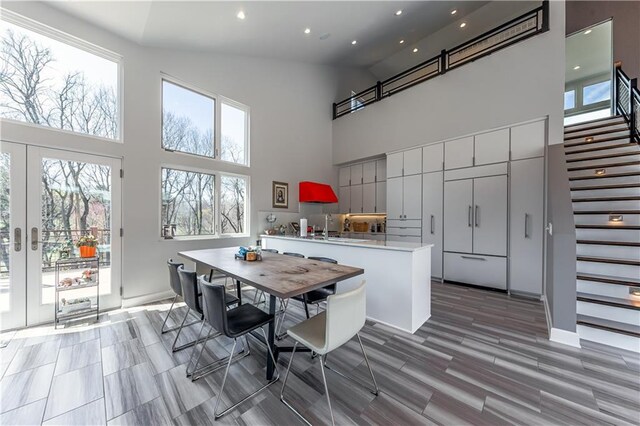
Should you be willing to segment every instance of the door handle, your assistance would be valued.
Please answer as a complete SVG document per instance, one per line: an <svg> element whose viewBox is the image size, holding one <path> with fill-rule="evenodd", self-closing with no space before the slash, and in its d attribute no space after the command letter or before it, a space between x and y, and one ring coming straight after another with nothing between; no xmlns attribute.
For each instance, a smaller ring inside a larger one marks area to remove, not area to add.
<svg viewBox="0 0 640 426"><path fill-rule="evenodd" d="M14 249L17 253L21 251L22 244L21 235L21 228L15 228L14 231Z"/></svg>
<svg viewBox="0 0 640 426"><path fill-rule="evenodd" d="M431 215L431 224L430 222L431 228L431 234L432 234L436 233L434 231L434 219L435 219L434 215Z"/></svg>
<svg viewBox="0 0 640 426"><path fill-rule="evenodd" d="M470 204L468 207L468 226L471 227L472 227L472 207Z"/></svg>
<svg viewBox="0 0 640 426"><path fill-rule="evenodd" d="M484 258L479 257L465 256L464 255L460 257L464 259L475 260L486 261L486 259Z"/></svg>
<svg viewBox="0 0 640 426"><path fill-rule="evenodd" d="M475 207L475 227L479 227L480 223L479 216L479 207L477 204Z"/></svg>
<svg viewBox="0 0 640 426"><path fill-rule="evenodd" d="M33 227L31 230L31 248L33 251L38 250L38 229L37 227Z"/></svg>
<svg viewBox="0 0 640 426"><path fill-rule="evenodd" d="M524 238L530 238L528 231L529 214L525 213L524 218Z"/></svg>

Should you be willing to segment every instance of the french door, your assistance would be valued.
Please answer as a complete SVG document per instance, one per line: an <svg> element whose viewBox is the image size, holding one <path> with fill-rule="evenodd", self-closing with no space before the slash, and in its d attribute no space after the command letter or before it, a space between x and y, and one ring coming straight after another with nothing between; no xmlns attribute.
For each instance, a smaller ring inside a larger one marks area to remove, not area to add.
<svg viewBox="0 0 640 426"><path fill-rule="evenodd" d="M48 322L54 318L55 287L55 264L58 259L77 256L77 249L74 244L82 235L92 235L97 238L100 272L99 292L101 309L120 307L121 247L120 229L121 225L121 182L119 176L120 160L106 157L2 142L0 148L0 322L1 330ZM64 297L70 300L88 298L95 304L95 287L64 292ZM70 271L65 278L81 280L83 271Z"/></svg>

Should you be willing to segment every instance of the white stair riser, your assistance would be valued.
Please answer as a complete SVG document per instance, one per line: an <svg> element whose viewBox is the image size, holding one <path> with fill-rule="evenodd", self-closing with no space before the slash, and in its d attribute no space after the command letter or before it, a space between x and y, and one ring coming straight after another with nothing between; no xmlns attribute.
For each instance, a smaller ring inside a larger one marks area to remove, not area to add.
<svg viewBox="0 0 640 426"><path fill-rule="evenodd" d="M632 287L620 285L603 283L581 280L577 280L577 291L583 293L599 295L634 301L640 307L640 297L632 298L628 290Z"/></svg>
<svg viewBox="0 0 640 426"><path fill-rule="evenodd" d="M577 244L577 255L583 256L606 257L627 260L636 260L640 259L640 247L609 246L602 245L582 244Z"/></svg>
<svg viewBox="0 0 640 426"><path fill-rule="evenodd" d="M620 241L628 241L635 242L640 241L640 230L621 230L599 229L586 229L576 228L576 235L577 239L586 240L597 240Z"/></svg>
<svg viewBox="0 0 640 426"><path fill-rule="evenodd" d="M625 163L629 162L640 161L640 155L630 155L628 156L596 159L590 160L584 160L568 163L567 164L568 168L588 166L598 167L599 166L612 163Z"/></svg>
<svg viewBox="0 0 640 426"><path fill-rule="evenodd" d="M625 166L621 166L607 167L605 169L606 175L635 172L640 172L640 165L629 165ZM569 171L568 174L570 178L579 177L592 176L596 176L595 171L602 167L594 167L589 169ZM595 179L596 181L599 179Z"/></svg>
<svg viewBox="0 0 640 426"><path fill-rule="evenodd" d="M585 315L598 318L606 319L623 323L634 325L640 325L640 311L629 309L592 303L581 301L577 301L577 314Z"/></svg>
<svg viewBox="0 0 640 426"><path fill-rule="evenodd" d="M604 135L600 138L594 140L590 142L579 145L572 145L575 143L581 143L585 142L583 137L582 139L568 140L565 139L565 153L569 153L574 151L579 150L598 147L611 146L629 142L629 136L627 131L625 135L621 134Z"/></svg>
<svg viewBox="0 0 640 426"><path fill-rule="evenodd" d="M581 339L592 341L624 349L629 351L640 352L640 338L635 337L622 334L580 325L578 323L577 328L577 332Z"/></svg>
<svg viewBox="0 0 640 426"><path fill-rule="evenodd" d="M609 214L585 215L580 214L578 215L574 215L574 221L576 225L584 225L588 224L595 225L616 225L620 226L624 225L631 226L636 226L640 225L640 215L636 214L623 214L623 222L609 222ZM609 210L614 214L617 213L613 210ZM611 232L618 232L618 230L614 230Z"/></svg>
<svg viewBox="0 0 640 426"><path fill-rule="evenodd" d="M629 187L631 188L588 189L579 190L575 190L571 191L572 198L582 197L580 198L595 197L606 197L629 196L640 196L640 187Z"/></svg>
<svg viewBox="0 0 640 426"><path fill-rule="evenodd" d="M572 189L577 188L593 186L598 185L613 185L620 184L618 185L637 183L635 184L640 184L640 176L624 176L620 177L606 177L595 179L582 180L578 180L570 181L570 186Z"/></svg>
<svg viewBox="0 0 640 426"><path fill-rule="evenodd" d="M611 264L605 263L595 262L577 261L576 268L578 273L593 274L616 277L637 279L640 275L640 266L630 265Z"/></svg>
<svg viewBox="0 0 640 426"><path fill-rule="evenodd" d="M580 158L588 159L589 157L598 156L602 156L615 154L622 153L634 152L638 152L639 149L637 145L629 143L630 144L617 148L611 148L595 151L584 152L580 153L566 152L565 154L566 158L572 160Z"/></svg>
<svg viewBox="0 0 640 426"><path fill-rule="evenodd" d="M627 200L625 201L608 201L586 202L573 202L573 208L574 212L579 211L605 211L628 210L640 210L640 200ZM575 197L578 198L588 198L586 197Z"/></svg>

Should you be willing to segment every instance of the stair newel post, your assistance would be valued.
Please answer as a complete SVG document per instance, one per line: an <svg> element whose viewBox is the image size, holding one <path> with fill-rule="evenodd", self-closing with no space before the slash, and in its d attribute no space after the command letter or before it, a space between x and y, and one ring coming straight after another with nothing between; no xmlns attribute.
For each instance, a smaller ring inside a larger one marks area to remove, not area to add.
<svg viewBox="0 0 640 426"><path fill-rule="evenodd" d="M613 84L612 105L612 115L616 115L620 113L618 105L618 98L619 88L620 82L619 71L621 67L621 62L614 62Z"/></svg>
<svg viewBox="0 0 640 426"><path fill-rule="evenodd" d="M333 117L334 121L337 117L337 104L335 102L332 105Z"/></svg>
<svg viewBox="0 0 640 426"><path fill-rule="evenodd" d="M636 136L635 121L635 112L633 106L634 90L638 89L637 88L637 78L632 78L634 79L629 79L629 88L628 86L629 94L628 108L629 114L630 138L632 142Z"/></svg>

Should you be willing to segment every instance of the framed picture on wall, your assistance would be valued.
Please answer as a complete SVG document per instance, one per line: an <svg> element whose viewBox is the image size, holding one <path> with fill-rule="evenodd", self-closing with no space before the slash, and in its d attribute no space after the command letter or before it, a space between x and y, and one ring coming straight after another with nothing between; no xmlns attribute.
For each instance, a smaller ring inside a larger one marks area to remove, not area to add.
<svg viewBox="0 0 640 426"><path fill-rule="evenodd" d="M273 181L272 186L272 192L273 208L288 208L288 183L279 182Z"/></svg>

